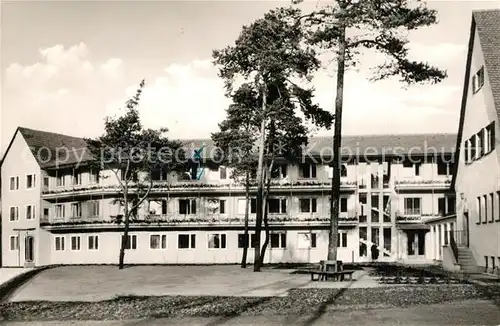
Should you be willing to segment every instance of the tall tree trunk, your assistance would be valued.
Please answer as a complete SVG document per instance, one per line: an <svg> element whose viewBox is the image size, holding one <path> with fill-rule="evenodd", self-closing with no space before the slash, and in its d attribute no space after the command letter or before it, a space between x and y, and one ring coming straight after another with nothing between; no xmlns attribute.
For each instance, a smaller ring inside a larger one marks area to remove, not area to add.
<svg viewBox="0 0 500 326"><path fill-rule="evenodd" d="M272 160L268 171L267 172L266 185L266 189L264 197L264 211L263 213L264 217L263 219L265 231L265 240L263 245L261 249L260 264L262 266L264 265L265 253L270 240L270 233L268 219L268 207L269 197L271 182L271 172L273 168L274 162L274 160Z"/></svg>
<svg viewBox="0 0 500 326"><path fill-rule="evenodd" d="M330 227L328 251L328 255L327 259L333 261L337 262L337 247L339 206L340 188L340 171L341 155L340 150L341 144L342 122L343 91L344 85L345 62L346 50L346 29L345 24L341 21L341 32L339 38L339 51L337 61L338 65L337 72L336 99L335 104L335 117L334 126L333 149L333 166L332 187L330 203ZM337 269L336 262L334 267Z"/></svg>
<svg viewBox="0 0 500 326"><path fill-rule="evenodd" d="M245 192L246 202L245 206L244 229L244 243L243 254L241 264L241 268L246 268L247 262L247 256L249 244L249 234L248 230L249 228L249 219L250 197L250 178L249 173L250 173L247 169L245 179Z"/></svg>
<svg viewBox="0 0 500 326"><path fill-rule="evenodd" d="M130 214L128 206L128 198L127 194L128 190L126 186L125 188L124 193L124 230L123 235L121 241L121 246L119 256L119 268L120 270L124 268L124 264L125 250L128 241L129 225Z"/></svg>
<svg viewBox="0 0 500 326"><path fill-rule="evenodd" d="M266 124L266 112L267 90L267 86L264 79L264 83L262 93L262 117L260 135L258 144L259 152L258 160L257 177L256 211L255 242L254 269L255 273L260 271L260 258L261 236L261 230L263 215L263 192L264 188L263 179L263 171L265 138Z"/></svg>

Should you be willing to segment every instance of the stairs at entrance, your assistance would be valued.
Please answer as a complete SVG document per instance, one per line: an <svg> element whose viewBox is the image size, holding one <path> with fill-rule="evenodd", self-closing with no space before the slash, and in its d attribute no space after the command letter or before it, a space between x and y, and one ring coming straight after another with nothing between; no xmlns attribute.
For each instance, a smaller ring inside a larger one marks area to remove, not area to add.
<svg viewBox="0 0 500 326"><path fill-rule="evenodd" d="M482 271L481 267L477 266L477 264L472 252L470 248L464 247L458 247L458 255L457 260L461 271L468 274L475 274L482 273Z"/></svg>

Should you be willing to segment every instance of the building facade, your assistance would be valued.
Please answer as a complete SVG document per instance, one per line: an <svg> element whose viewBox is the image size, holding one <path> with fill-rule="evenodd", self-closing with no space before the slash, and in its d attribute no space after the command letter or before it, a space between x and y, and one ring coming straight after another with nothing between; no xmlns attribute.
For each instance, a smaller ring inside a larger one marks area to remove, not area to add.
<svg viewBox="0 0 500 326"><path fill-rule="evenodd" d="M55 264L117 264L123 226L119 221L123 208L115 200L119 192L117 176L108 171L94 172L85 164L88 159L84 139L19 127L7 150L1 167L2 187L2 255L4 266L39 266ZM390 262L427 263L442 259L441 247L445 242L445 234L438 222L443 218L454 216L456 207L455 194L450 190L456 135L344 136L339 225L338 259L347 262L386 261ZM180 174L154 174L152 192L132 220L125 262L129 264L212 264L239 263L242 257L245 198L244 187L230 178L230 169L212 164L202 164L190 178ZM313 138L301 163L292 164L282 160L274 169L269 202L270 240L265 263L317 262L326 258L328 245L329 205L332 171L322 153L331 152L331 140L327 138ZM186 147L205 149L207 163L213 146L209 140L187 142ZM254 234L255 202L252 198L250 206L250 244ZM247 260L252 263L254 251L251 247ZM379 254L371 254L375 247ZM453 228L453 223L447 223L448 228ZM256 188L251 188L252 197Z"/></svg>
<svg viewBox="0 0 500 326"><path fill-rule="evenodd" d="M457 155L458 167L453 182L458 197L457 216L458 234L454 234L458 245L466 248L482 271L498 273L500 262L500 126L500 10L474 11L472 18L461 111L457 145Z"/></svg>

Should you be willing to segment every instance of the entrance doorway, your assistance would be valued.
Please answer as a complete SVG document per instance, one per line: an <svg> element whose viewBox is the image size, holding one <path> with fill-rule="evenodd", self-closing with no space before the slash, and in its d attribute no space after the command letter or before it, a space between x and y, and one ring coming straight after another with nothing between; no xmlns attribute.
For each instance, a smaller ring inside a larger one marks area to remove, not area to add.
<svg viewBox="0 0 500 326"><path fill-rule="evenodd" d="M408 256L421 256L425 255L425 233L420 231L407 231L407 252Z"/></svg>
<svg viewBox="0 0 500 326"><path fill-rule="evenodd" d="M34 260L34 237L32 236L26 236L25 239L25 263L32 263Z"/></svg>

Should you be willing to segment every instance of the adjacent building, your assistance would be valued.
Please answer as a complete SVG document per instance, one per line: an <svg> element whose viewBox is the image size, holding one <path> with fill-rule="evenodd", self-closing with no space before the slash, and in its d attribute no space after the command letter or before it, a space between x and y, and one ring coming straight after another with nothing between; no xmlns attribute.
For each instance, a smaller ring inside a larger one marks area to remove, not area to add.
<svg viewBox="0 0 500 326"><path fill-rule="evenodd" d="M500 265L500 104L500 10L473 11L468 50L458 133L456 159L459 163L453 181L458 200L457 228L454 237L460 257L456 257L460 265L468 265L463 260L469 260L468 264L481 266L481 271L497 273Z"/></svg>
<svg viewBox="0 0 500 326"><path fill-rule="evenodd" d="M118 178L109 171L94 172L87 164L89 158L84 139L59 134L19 127L14 135L1 164L2 194L2 266L39 266L55 264L117 264L123 226L118 222L124 209L115 200L119 194ZM394 261L412 263L427 263L442 259L442 246L448 242L448 231L455 226L455 193L450 190L456 135L433 134L427 135L347 136L343 138L343 157L339 225L338 258L346 262ZM148 199L139 209L131 224L125 261L131 264L219 264L240 262L244 245L243 226L246 199L243 186L230 178L230 168L216 165L210 158L214 144L209 140L195 140L184 143L187 149L204 147L202 163L197 169L175 174L153 173L154 185ZM269 203L271 237L266 257L266 263L317 262L327 256L329 215L329 196L332 172L326 153L331 153L331 138L312 138L301 163L295 164L280 160L274 171ZM250 245L254 236L255 202L252 198L250 220ZM249 250L248 261L253 262L253 250ZM372 248L377 248L379 255L372 256Z"/></svg>

